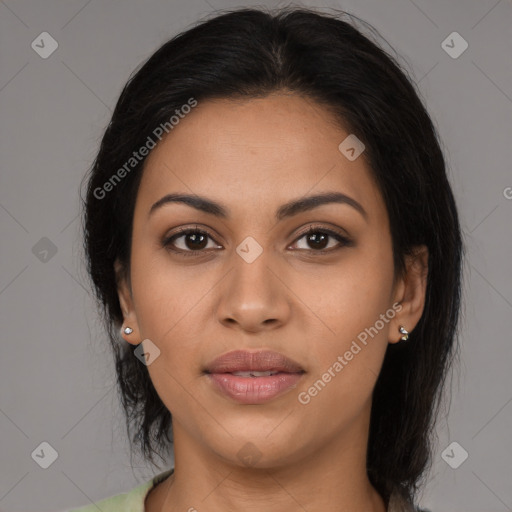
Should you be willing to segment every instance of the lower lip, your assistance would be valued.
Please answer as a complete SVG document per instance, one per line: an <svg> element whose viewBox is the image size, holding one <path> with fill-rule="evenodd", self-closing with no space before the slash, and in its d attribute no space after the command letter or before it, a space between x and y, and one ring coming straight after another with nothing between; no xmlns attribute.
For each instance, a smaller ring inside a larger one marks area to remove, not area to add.
<svg viewBox="0 0 512 512"><path fill-rule="evenodd" d="M217 389L230 398L242 404L260 404L271 400L281 395L288 390L296 387L303 373L289 373L281 372L274 375L257 377L244 377L238 376L228 373L219 373L207 374L210 379Z"/></svg>

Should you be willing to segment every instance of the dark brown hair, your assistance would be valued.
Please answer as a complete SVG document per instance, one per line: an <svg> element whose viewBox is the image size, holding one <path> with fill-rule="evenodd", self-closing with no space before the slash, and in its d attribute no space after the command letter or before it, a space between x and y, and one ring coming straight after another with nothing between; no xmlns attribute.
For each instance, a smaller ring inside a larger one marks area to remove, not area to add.
<svg viewBox="0 0 512 512"><path fill-rule="evenodd" d="M120 342L118 330L123 322L113 265L118 258L129 273L133 211L145 158L99 199L98 192L155 130L193 97L199 102L214 98L255 98L280 90L291 90L327 107L344 127L366 144L365 156L385 201L390 221L396 275L404 272L404 257L416 245L426 244L429 251L428 279L424 312L407 343L390 344L373 395L367 464L370 480L385 498L395 490L413 499L430 459L432 432L440 402L441 390L454 353L460 305L463 244L455 201L447 177L437 132L409 76L392 56L354 26L358 22L377 31L357 17L343 12L329 15L306 9L286 9L274 12L246 8L227 12L202 22L165 43L133 75L123 89L88 177L84 206L84 235L88 269L102 308L115 358L119 389L127 420L128 433L147 459L153 461L152 454L168 453L171 445L171 415L155 391L146 367L133 356L133 346Z"/></svg>

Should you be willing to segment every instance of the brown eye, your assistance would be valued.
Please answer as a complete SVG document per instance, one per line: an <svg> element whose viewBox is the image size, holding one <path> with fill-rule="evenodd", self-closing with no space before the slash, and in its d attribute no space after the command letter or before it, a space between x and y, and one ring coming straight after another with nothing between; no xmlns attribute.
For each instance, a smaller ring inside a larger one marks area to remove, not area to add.
<svg viewBox="0 0 512 512"><path fill-rule="evenodd" d="M195 233L190 233L183 235L184 239L185 246L189 249L194 250L204 249L206 247L208 235L202 233L194 232Z"/></svg>
<svg viewBox="0 0 512 512"><path fill-rule="evenodd" d="M218 249L223 248L218 245L208 232L195 228L181 228L179 232L166 238L162 242L162 246L175 253L185 256L199 256L203 253L207 252L206 249ZM295 245L304 238L306 247L298 247L298 249L303 250L320 255L327 254L343 247L352 245L352 241L344 235L326 228L314 227L310 227L308 231L304 233L296 240ZM211 240L211 246L208 245Z"/></svg>
<svg viewBox="0 0 512 512"><path fill-rule="evenodd" d="M197 229L190 228L188 229L181 229L178 234L175 234L165 239L162 243L163 246L174 252L181 253L186 253L201 252L205 249L210 248L218 248L218 245L208 246L209 239L213 241L213 240L207 232Z"/></svg>
<svg viewBox="0 0 512 512"><path fill-rule="evenodd" d="M305 240L305 244L308 247L299 247L299 249L312 252L327 253L342 247L351 245L351 240L337 232L331 230L318 227L310 227L308 231L300 236L295 243L303 239ZM334 239L338 242L338 246L336 243L330 245L330 239Z"/></svg>
<svg viewBox="0 0 512 512"><path fill-rule="evenodd" d="M331 235L319 232L306 235L307 244L312 244L313 249L324 249L327 247L329 238L331 238Z"/></svg>

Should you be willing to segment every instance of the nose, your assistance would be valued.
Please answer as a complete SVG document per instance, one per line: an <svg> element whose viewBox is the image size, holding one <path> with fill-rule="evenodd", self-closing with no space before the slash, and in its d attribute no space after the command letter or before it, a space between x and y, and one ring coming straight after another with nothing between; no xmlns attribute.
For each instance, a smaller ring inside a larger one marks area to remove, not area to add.
<svg viewBox="0 0 512 512"><path fill-rule="evenodd" d="M233 260L234 266L219 289L218 304L216 312L218 320L227 327L234 328L247 332L255 333L262 331L275 329L284 325L289 321L291 310L291 291L282 283L286 279L278 269L272 264L264 251L252 264L245 261L235 253Z"/></svg>

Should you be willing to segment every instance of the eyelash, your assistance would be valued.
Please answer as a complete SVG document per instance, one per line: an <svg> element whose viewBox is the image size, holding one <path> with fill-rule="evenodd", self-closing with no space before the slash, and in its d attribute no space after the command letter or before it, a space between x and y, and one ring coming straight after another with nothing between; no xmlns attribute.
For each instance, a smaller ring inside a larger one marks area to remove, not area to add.
<svg viewBox="0 0 512 512"><path fill-rule="evenodd" d="M325 256L343 247L351 246L352 242L349 238L333 230L319 226L311 226L307 231L303 232L295 239L294 243L307 236L314 233L326 234L336 239L341 245L335 248L317 250L311 249L298 249L317 256ZM173 249L171 246L175 240L189 234L198 234L207 236L216 243L215 241L208 232L197 228L180 228L177 233L165 238L162 242L163 247L174 253L188 257L196 257L201 255L206 250L191 250Z"/></svg>

